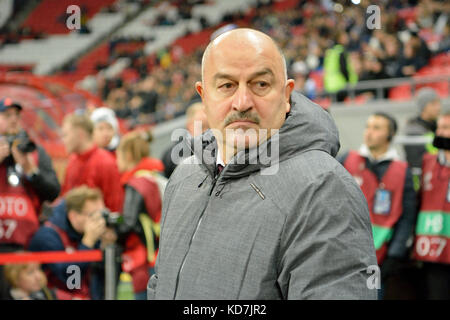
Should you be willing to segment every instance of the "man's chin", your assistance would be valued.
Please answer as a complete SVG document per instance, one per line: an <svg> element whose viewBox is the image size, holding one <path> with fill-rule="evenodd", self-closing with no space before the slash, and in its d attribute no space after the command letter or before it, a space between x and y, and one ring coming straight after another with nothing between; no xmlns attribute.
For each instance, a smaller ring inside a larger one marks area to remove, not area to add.
<svg viewBox="0 0 450 320"><path fill-rule="evenodd" d="M258 141L259 140L258 135L233 135L229 141L227 138L227 146L237 151L237 152L243 150L253 148L257 146L259 144Z"/></svg>

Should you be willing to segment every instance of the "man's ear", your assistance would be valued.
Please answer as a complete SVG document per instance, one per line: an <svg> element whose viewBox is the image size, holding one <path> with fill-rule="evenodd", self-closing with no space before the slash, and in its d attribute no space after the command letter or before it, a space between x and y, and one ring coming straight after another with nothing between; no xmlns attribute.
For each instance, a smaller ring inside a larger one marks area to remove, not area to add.
<svg viewBox="0 0 450 320"><path fill-rule="evenodd" d="M79 215L78 214L77 212L73 210L69 210L67 213L67 217L70 223L73 224L75 215Z"/></svg>
<svg viewBox="0 0 450 320"><path fill-rule="evenodd" d="M203 101L203 92L204 94L202 83L201 81L197 81L195 84L195 88L197 92L200 96Z"/></svg>
<svg viewBox="0 0 450 320"><path fill-rule="evenodd" d="M295 85L295 81L292 79L288 79L286 83L285 92L286 109L286 113L290 112L291 106L290 101L290 97Z"/></svg>

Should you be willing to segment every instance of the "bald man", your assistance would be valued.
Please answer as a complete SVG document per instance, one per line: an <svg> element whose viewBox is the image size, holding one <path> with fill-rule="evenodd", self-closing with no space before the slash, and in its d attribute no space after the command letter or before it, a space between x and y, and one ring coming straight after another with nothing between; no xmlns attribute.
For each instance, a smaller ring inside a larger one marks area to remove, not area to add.
<svg viewBox="0 0 450 320"><path fill-rule="evenodd" d="M225 33L214 39L205 50L202 63L202 81L194 84L202 99L211 129L193 141L194 155L181 163L173 173L167 186L163 203L162 228L156 274L151 277L148 286L148 299L377 299L377 264L367 203L356 182L334 158L339 148L338 132L329 114L301 94L293 93L294 81L287 78L284 57L272 39L261 32L249 29L236 29Z"/></svg>
<svg viewBox="0 0 450 320"><path fill-rule="evenodd" d="M186 129L192 137L196 137L197 135L201 134L209 128L209 127L203 104L200 102L195 102L188 107L186 111ZM176 166L179 161L174 161L175 159L182 158L186 158L192 155L192 151L191 153L190 150L185 150L180 144L184 143L181 138L180 140L170 146L164 153L162 159L164 166L164 175L169 179ZM195 128L197 124L198 129Z"/></svg>

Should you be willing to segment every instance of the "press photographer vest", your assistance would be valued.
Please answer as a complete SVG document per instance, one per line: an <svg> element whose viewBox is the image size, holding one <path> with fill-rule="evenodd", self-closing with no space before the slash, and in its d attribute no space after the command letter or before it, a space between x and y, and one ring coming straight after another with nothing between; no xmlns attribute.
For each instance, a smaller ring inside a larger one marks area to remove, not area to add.
<svg viewBox="0 0 450 320"><path fill-rule="evenodd" d="M423 159L422 168L421 205L417 220L416 229L416 233L413 257L418 260L439 263L443 263L450 264L450 250L449 246L450 232L450 168L438 164L437 155L426 154Z"/></svg>
<svg viewBox="0 0 450 320"><path fill-rule="evenodd" d="M131 233L126 240L124 253L122 255L123 261L122 266L122 270L131 274L133 279L133 286L136 293L145 290L149 275L148 268L153 268L155 264L158 251L158 245L160 233L161 201L154 201L155 198L161 199L167 179L152 171L148 170L139 170L132 177L127 184L135 189L144 199L146 212L140 213L138 218L144 232L145 238L145 245L140 239L137 234ZM155 184L157 187L158 197L150 197L148 195L155 190Z"/></svg>
<svg viewBox="0 0 450 320"><path fill-rule="evenodd" d="M15 187L10 185L7 181L7 166L0 163L0 245L5 244L17 244L26 248L30 239L39 227L38 215L38 211L40 207L40 200L36 194L23 178L21 183Z"/></svg>
<svg viewBox="0 0 450 320"><path fill-rule="evenodd" d="M407 168L407 163L402 161L391 161L391 162L380 182L373 172L366 168L366 159L354 151L350 151L344 165L349 172L357 181L367 200L372 225L372 229L378 264L381 265L386 256L389 242L393 234L393 228L401 216L403 209L402 200ZM380 213L375 209L377 193L382 195L390 194L384 201L389 203L386 211Z"/></svg>

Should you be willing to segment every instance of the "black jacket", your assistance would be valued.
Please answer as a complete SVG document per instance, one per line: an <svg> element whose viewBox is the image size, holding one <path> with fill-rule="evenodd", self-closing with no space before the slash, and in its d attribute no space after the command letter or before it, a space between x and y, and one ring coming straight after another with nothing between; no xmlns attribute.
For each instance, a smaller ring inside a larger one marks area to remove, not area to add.
<svg viewBox="0 0 450 320"><path fill-rule="evenodd" d="M415 117L417 118L410 119L407 124L405 130L405 135L416 136L422 136L430 132L435 133L436 129L436 122L432 122L426 121L419 117ZM416 168L421 169L422 165L422 158L426 151L425 145L405 145L404 147L406 158L408 163L411 168Z"/></svg>
<svg viewBox="0 0 450 320"><path fill-rule="evenodd" d="M30 177L23 175L22 178L26 180L29 185L31 186L38 196L41 202L47 201L51 202L57 198L60 192L60 185L58 181L56 173L53 167L51 159L43 148L37 145L38 159L38 163L37 165L39 170L37 174L33 175ZM3 162L8 166L14 166L15 164L13 157L9 155Z"/></svg>

